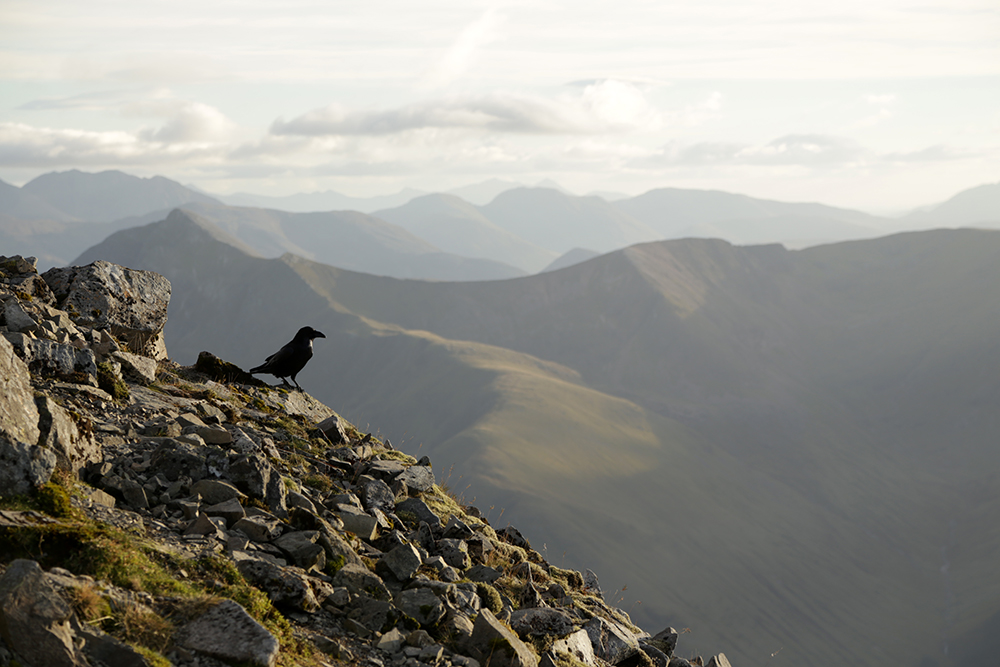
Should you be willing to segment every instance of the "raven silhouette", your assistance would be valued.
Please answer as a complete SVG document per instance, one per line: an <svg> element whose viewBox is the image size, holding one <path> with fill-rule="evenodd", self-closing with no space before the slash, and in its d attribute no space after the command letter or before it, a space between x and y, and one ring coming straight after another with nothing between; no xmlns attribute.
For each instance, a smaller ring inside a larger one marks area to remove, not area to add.
<svg viewBox="0 0 1000 667"><path fill-rule="evenodd" d="M301 387L295 379L298 372L302 370L313 354L313 339L326 337L323 333L307 326L300 329L292 340L278 351L266 358L263 364L249 370L250 374L264 373L271 374L281 379L285 386L290 386L286 378L290 378L297 388L302 391Z"/></svg>

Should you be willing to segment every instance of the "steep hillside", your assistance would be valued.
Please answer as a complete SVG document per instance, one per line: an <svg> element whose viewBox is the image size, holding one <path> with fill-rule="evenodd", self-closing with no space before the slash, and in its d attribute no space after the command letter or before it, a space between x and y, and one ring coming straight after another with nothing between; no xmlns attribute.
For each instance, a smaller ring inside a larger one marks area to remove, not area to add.
<svg viewBox="0 0 1000 667"><path fill-rule="evenodd" d="M674 656L680 633L669 627L654 635L635 626L627 613L606 598L596 573L556 567L510 524L495 529L481 510L447 492L427 455L418 459L350 423L303 391L271 387L205 350L191 367L169 360L161 338L173 287L163 276L103 262L37 273L30 259L3 256L0 280L0 381L0 663L6 667L104 666L115 667L338 667L388 664L403 667L629 667L636 664L681 667L706 663ZM225 237L177 214L170 225L210 243ZM728 667L723 653L708 657L708 667Z"/></svg>
<svg viewBox="0 0 1000 667"><path fill-rule="evenodd" d="M71 170L64 172L51 172L40 176L25 184L22 190L38 197L62 211L81 220L96 222L108 222L129 216L139 215L156 210L168 209L192 202L216 202L213 198L185 187L176 182L161 176L141 178L115 170L93 173Z"/></svg>
<svg viewBox="0 0 1000 667"><path fill-rule="evenodd" d="M884 664L951 667L956 656L989 656L1000 591L986 544L994 544L998 517L994 407L1000 399L999 233L965 231L910 234L790 252L778 246L736 247L721 241L690 240L644 244L550 273L494 283L432 284L363 275L293 257L265 261L226 247L204 226L180 217L132 233L129 247L104 244L79 260L103 258L168 274L178 295L166 336L177 355L195 354L194 340L217 340L220 352L245 367L258 363L306 322L328 334L325 357L298 377L305 388L341 407L354 422L378 424L383 435L415 445L454 471L449 485L524 528L543 530L552 562L563 551L599 565L640 622L690 627L696 647L723 646L737 664L764 664L774 654L795 665Z"/></svg>

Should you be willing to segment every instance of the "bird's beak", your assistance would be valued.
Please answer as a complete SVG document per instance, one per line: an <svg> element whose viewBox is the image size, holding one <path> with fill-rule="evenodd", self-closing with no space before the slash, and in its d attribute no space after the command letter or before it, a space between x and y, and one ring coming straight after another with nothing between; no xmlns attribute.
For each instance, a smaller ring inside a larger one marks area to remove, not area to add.
<svg viewBox="0 0 1000 667"><path fill-rule="evenodd" d="M326 338L325 334L322 334L324 333L318 331L314 331L314 335L313 336L314 338L319 337Z"/></svg>

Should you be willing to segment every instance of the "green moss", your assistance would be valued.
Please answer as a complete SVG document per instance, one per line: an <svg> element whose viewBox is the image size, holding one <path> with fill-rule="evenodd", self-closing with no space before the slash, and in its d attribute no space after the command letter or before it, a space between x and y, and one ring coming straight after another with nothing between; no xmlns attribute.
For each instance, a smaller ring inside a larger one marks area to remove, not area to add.
<svg viewBox="0 0 1000 667"><path fill-rule="evenodd" d="M332 576L336 574L346 563L345 557L341 554L335 554L337 555L328 557L324 567L324 571L327 575Z"/></svg>
<svg viewBox="0 0 1000 667"><path fill-rule="evenodd" d="M303 481L303 485L308 487L313 488L325 493L330 491L334 485L328 477L321 475L315 474L306 476Z"/></svg>
<svg viewBox="0 0 1000 667"><path fill-rule="evenodd" d="M70 496L66 489L61 486L50 481L44 485L40 487L34 492L39 510L51 516L58 518L68 518L74 516L74 510L70 501Z"/></svg>
<svg viewBox="0 0 1000 667"><path fill-rule="evenodd" d="M491 611L494 615L498 615L502 609L502 601L499 593L496 588L489 584L484 582L477 582L476 585L477 592L483 605Z"/></svg>
<svg viewBox="0 0 1000 667"><path fill-rule="evenodd" d="M379 453L377 458L384 460L396 460L410 465L414 465L417 463L417 459L409 455L397 450L386 450Z"/></svg>
<svg viewBox="0 0 1000 667"><path fill-rule="evenodd" d="M130 393L126 384L118 377L109 363L104 362L97 365L97 373L98 387L110 394L116 401L125 401L129 399Z"/></svg>
<svg viewBox="0 0 1000 667"><path fill-rule="evenodd" d="M562 585L568 590L580 590L584 585L583 575L580 572L572 570L566 570L550 565L548 571L549 575L553 580Z"/></svg>
<svg viewBox="0 0 1000 667"><path fill-rule="evenodd" d="M160 653L142 646L137 645L132 647L139 652L151 667L171 667L172 663Z"/></svg>
<svg viewBox="0 0 1000 667"><path fill-rule="evenodd" d="M0 540L6 545L0 555L7 563L19 557L37 560L45 568L56 566L63 567L77 574L85 574L97 579L104 579L120 587L162 595L190 595L195 592L189 585L179 582L174 573L181 566L176 560L142 545L133 537L113 527L82 521L55 524L11 527L0 529Z"/></svg>

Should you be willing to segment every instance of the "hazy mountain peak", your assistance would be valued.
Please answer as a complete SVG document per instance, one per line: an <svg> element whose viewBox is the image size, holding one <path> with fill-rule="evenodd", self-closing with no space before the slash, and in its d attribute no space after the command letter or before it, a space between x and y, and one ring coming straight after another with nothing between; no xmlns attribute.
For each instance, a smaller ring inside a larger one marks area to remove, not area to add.
<svg viewBox="0 0 1000 667"><path fill-rule="evenodd" d="M111 221L130 216L141 215L151 211L167 209L191 202L213 202L217 200L189 189L177 182L161 176L145 178L135 176L116 170L91 173L74 169L62 172L51 172L40 176L27 183L22 189L41 198L62 211L82 220L93 221Z"/></svg>

